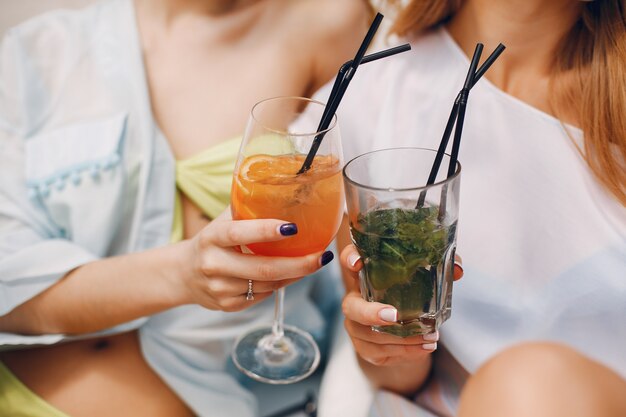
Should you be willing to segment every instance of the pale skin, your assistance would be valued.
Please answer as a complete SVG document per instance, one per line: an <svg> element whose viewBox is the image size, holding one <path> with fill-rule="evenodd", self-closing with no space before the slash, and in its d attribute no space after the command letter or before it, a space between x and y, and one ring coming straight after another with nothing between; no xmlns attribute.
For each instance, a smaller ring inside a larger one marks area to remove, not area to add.
<svg viewBox="0 0 626 417"><path fill-rule="evenodd" d="M626 415L626 382L611 370L562 345L543 343L528 343L504 351L489 361L471 377L462 392L458 416L463 417L507 417L581 416L614 417ZM464 0L460 9L447 25L448 31L470 58L477 42L484 42L486 51L491 51L502 41L508 49L486 75L498 88L549 114L553 114L549 101L548 88L551 63L559 40L569 30L580 15L581 3L575 0ZM345 326L354 346L361 368L375 386L408 395L414 393L425 381L431 366L430 350L424 349L430 342L418 337L401 340L367 330L370 325L384 325L380 312L393 306L365 302L360 296L357 284L357 271L363 267L355 247L348 242L345 222L340 236L341 258L347 292L343 302L343 310L346 316ZM577 120L566 114L564 121L576 126ZM460 277L461 271L455 271L455 279Z"/></svg>
<svg viewBox="0 0 626 417"><path fill-rule="evenodd" d="M308 96L332 78L341 64L354 54L368 25L369 11L364 1L303 0L296 2L285 0L136 0L135 6L154 115L176 158L183 159L242 133L252 104L265 98L282 95ZM234 249L246 243L290 239L280 233L281 219L232 222L227 212L210 223L190 201L183 199L184 241L145 252L99 260L74 269L52 287L0 318L0 331L27 334L67 333L78 334L97 331L185 304L197 304L212 310L235 311L247 308L271 296L273 290L290 284L320 268L321 252L298 258L263 257L243 254ZM167 417L194 415L148 366L142 357L136 331L121 335L27 350L3 352L0 358L22 382L52 405L74 417L126 416L131 409L134 416ZM249 278L254 280L255 302L245 300Z"/></svg>

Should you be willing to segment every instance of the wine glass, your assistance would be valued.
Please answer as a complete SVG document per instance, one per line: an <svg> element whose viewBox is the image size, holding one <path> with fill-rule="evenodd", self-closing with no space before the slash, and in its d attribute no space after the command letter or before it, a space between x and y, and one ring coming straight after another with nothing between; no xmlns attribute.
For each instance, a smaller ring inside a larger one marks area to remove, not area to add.
<svg viewBox="0 0 626 417"><path fill-rule="evenodd" d="M270 256L301 256L325 250L334 237L341 222L344 205L343 186L341 172L343 160L339 131L335 115L327 130L318 133L317 127L326 106L322 103L302 97L276 97L259 102L253 107L236 163L231 198L232 215L235 220L274 218L297 224L298 231L296 235L280 241L249 244L242 249L249 253ZM238 339L232 353L233 362L240 370L253 379L272 384L288 384L304 379L317 368L321 355L316 343L309 334L295 327L283 325L284 315L283 309L285 289L281 288L275 294L275 315L273 324L252 330ZM298 174L316 137L323 139L309 170Z"/></svg>

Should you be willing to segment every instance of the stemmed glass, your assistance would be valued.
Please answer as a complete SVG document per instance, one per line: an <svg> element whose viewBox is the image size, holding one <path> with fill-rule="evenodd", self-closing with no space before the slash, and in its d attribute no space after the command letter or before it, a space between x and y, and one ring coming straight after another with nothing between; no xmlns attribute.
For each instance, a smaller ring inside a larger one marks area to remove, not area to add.
<svg viewBox="0 0 626 417"><path fill-rule="evenodd" d="M339 131L335 115L328 129L318 133L317 126L326 107L323 103L300 97L278 97L259 102L252 109L235 168L231 200L233 220L273 218L295 223L299 229L296 235L277 242L251 244L241 249L250 253L269 256L302 256L324 250L333 239L340 225L344 204L341 170L343 162ZM307 377L317 368L320 358L319 350L311 335L297 328L283 324L284 316L283 308L285 289L276 290L274 324L255 329L239 338L232 353L233 361L238 368L253 379L272 384L284 384L296 382ZM323 134L323 140L310 169L304 173L298 174L315 138Z"/></svg>

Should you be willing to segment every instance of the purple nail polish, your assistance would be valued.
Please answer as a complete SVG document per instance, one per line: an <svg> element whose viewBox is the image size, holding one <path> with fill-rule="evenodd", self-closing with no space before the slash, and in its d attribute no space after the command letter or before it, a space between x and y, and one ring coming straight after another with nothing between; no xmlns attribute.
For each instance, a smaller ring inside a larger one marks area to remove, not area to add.
<svg viewBox="0 0 626 417"><path fill-rule="evenodd" d="M287 223L280 226L279 229L280 234L284 236L291 236L297 234L298 230L296 224L292 223Z"/></svg>
<svg viewBox="0 0 626 417"><path fill-rule="evenodd" d="M321 265L324 266L331 262L334 258L334 256L333 252L329 251L325 251L321 257Z"/></svg>

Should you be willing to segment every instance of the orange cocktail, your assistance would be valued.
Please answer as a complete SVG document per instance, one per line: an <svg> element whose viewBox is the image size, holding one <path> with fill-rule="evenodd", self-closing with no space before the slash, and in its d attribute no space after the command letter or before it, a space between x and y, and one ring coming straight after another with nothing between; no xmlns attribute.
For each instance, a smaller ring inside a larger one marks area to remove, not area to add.
<svg viewBox="0 0 626 417"><path fill-rule="evenodd" d="M344 209L344 198L341 172L343 160L340 135L334 115L328 128L318 127L327 108L323 103L300 97L276 97L259 102L253 107L239 152L232 185L231 208L234 220L276 219L297 225L298 233L276 242L261 242L249 244L243 249L257 255L298 257L315 253L320 268L332 258L331 253L321 254L333 239L339 227ZM320 352L314 339L310 334L296 327L284 325L284 308L285 286L276 291L274 320L271 325L255 328L240 336L236 342L231 356L236 367L255 380L275 384L284 384L296 382L310 375L320 363ZM247 291L241 295L247 300L255 302L254 292L267 277L252 278L248 280ZM265 259L269 265L275 260Z"/></svg>
<svg viewBox="0 0 626 417"><path fill-rule="evenodd" d="M248 157L242 162L233 182L231 199L233 218L239 220L273 218L295 223L299 229L297 235L277 242L255 243L247 246L255 254L275 256L300 256L324 250L332 240L340 224L344 206L343 185L339 160L331 156L316 156L310 170L303 174L296 175L304 161L305 155L284 155L274 156L261 154Z"/></svg>

